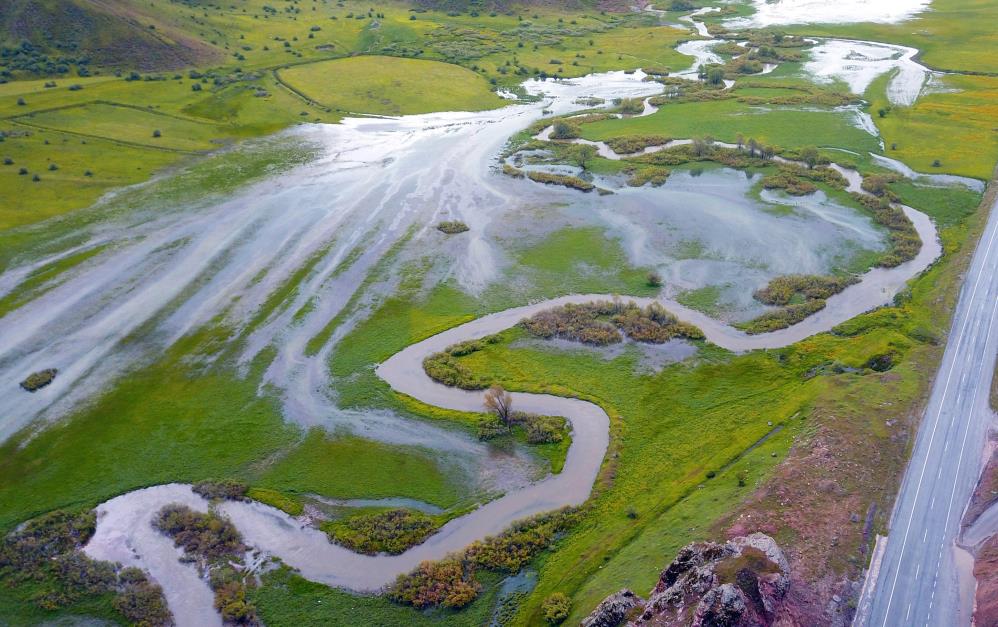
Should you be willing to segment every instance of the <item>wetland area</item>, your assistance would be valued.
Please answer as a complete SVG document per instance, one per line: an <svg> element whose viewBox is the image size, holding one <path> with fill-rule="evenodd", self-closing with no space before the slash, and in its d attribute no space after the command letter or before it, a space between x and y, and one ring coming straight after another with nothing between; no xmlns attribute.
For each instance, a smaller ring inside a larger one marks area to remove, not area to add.
<svg viewBox="0 0 998 627"><path fill-rule="evenodd" d="M993 123L998 89L989 61L922 47L896 30L906 24L976 43L988 33L953 34L953 2L689 2L567 9L544 5L393 3L377 8L350 2L241 2L228 8L122 1L196 59L169 69L75 71L48 84L10 60L0 91L0 154L9 154L0 186L0 532L0 624L385 624L578 624L608 595L626 587L644 593L684 545L763 532L781 544L793 588L785 611L809 625L851 621L871 553L886 530L923 405L942 355L961 279L992 206L988 186L998 155ZM977 21L998 14L998 3L974 2Z"/></svg>

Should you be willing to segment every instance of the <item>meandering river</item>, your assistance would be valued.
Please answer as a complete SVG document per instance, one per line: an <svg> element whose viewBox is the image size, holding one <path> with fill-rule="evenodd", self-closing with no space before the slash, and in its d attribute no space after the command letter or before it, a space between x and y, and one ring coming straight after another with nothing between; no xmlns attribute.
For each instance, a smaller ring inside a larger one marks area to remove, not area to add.
<svg viewBox="0 0 998 627"><path fill-rule="evenodd" d="M307 127L297 135L324 148L317 161L257 184L231 198L143 213L140 218L95 226L86 242L46 258L27 260L0 275L0 293L11 290L35 268L74 251L99 246L107 249L42 295L0 319L0 441L35 421L60 418L132 367L156 355L189 332L222 318L240 328L308 259L319 259L285 306L247 330L244 364L270 346L278 350L264 380L281 391L286 416L302 425L345 429L386 442L430 447L473 463L482 445L451 431L408 421L388 413L343 411L328 393L330 350L351 327L350 318L315 352L307 345L334 317L346 313L353 297L369 274L401 241L443 219L462 219L472 228L465 239L453 245L454 278L473 294L500 276L505 254L485 233L510 205L545 206L574 199L577 193L488 174L508 137L548 112L562 114L579 108L578 98L641 98L656 94L661 87L637 74L618 72L565 81L525 83L526 91L543 97L538 102L478 113L444 113L396 118L350 118L337 125ZM505 494L450 522L420 545L398 556L361 556L329 542L325 534L273 508L254 502L224 502L217 507L236 524L249 545L283 560L311 580L358 591L374 591L424 560L442 557L527 516L587 500L607 448L609 420L602 408L584 401L546 395L515 394L518 409L568 417L574 437L562 472L531 483L522 467L511 461ZM210 505L185 485L171 484L134 491L100 505L97 533L85 549L91 556L142 566L163 586L178 625L219 625L208 588L167 539L152 531L150 519L161 506L178 501L203 511ZM681 318L702 328L708 341L734 351L786 346L887 302L941 253L934 226L925 214L905 207L924 244L916 258L894 269L870 269L859 282L829 300L826 308L796 326L753 337L668 299L657 299ZM378 375L396 390L435 406L479 411L482 395L438 385L423 373L422 358L457 342L495 333L544 308L608 295L570 295L481 317L406 348L378 367ZM61 371L53 384L34 395L15 389L24 373L56 365ZM859 189L858 173L840 168L854 191ZM835 223L815 215L811 226L834 230ZM710 61L709 45L697 46L697 62ZM897 98L917 97L906 78ZM129 343L139 329L152 329L141 342ZM345 259L360 253L344 270ZM600 153L614 158L604 144Z"/></svg>

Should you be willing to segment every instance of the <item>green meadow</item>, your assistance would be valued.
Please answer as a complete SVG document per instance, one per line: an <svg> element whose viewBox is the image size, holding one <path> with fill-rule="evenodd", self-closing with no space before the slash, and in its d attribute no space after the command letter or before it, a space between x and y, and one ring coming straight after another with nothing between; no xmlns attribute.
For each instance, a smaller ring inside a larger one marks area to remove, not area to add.
<svg viewBox="0 0 998 627"><path fill-rule="evenodd" d="M491 91L485 78L458 66L434 61L378 56L362 56L298 65L282 70L277 75L296 90L326 107L344 112L360 112L393 115L424 113L445 110L478 110L499 107L504 101Z"/></svg>

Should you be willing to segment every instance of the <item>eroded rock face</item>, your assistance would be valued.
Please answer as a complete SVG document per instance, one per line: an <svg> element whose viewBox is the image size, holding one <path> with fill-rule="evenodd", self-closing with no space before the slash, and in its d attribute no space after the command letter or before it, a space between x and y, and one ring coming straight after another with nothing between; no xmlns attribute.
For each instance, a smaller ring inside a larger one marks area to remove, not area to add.
<svg viewBox="0 0 998 627"><path fill-rule="evenodd" d="M590 615L581 622L582 627L615 627L621 623L633 609L644 602L629 589L624 589L605 598Z"/></svg>
<svg viewBox="0 0 998 627"><path fill-rule="evenodd" d="M616 627L626 621L628 626L767 627L774 623L790 586L789 565L780 548L772 538L764 534L756 533L721 544L711 542L695 543L681 549L674 560L661 574L647 601L643 601L628 590L623 590L605 599L588 618L582 622L583 627Z"/></svg>

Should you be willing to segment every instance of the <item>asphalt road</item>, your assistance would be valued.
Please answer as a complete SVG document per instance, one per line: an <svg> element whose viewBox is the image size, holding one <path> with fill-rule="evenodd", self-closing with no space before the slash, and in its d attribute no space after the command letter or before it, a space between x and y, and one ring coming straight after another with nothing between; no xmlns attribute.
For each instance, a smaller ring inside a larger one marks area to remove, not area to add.
<svg viewBox="0 0 998 627"><path fill-rule="evenodd" d="M875 583L867 598L861 599L856 624L873 626L970 625L972 590L961 589L958 579L959 550L955 545L963 515L981 470L983 449L992 414L987 404L998 344L998 200L994 200L988 223L965 279L942 362L916 440L915 448L901 487Z"/></svg>

